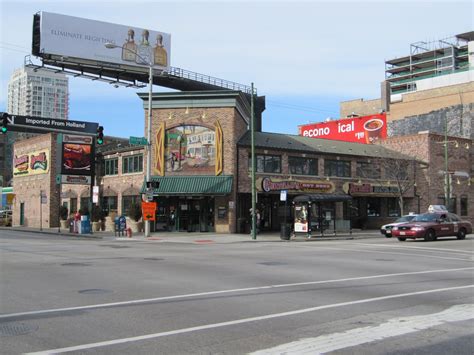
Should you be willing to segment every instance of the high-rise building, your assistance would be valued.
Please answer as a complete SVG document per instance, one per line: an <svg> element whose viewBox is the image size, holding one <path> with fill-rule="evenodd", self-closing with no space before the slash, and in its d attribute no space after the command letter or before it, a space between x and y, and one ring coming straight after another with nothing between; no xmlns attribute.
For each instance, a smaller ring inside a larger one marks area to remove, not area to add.
<svg viewBox="0 0 474 355"><path fill-rule="evenodd" d="M68 85L68 79L65 74L61 74L43 70L25 67L14 71L8 84L8 91L7 112L11 114L60 119L68 119L69 94ZM5 135L0 136L0 171L2 179L0 179L0 185L8 185L11 178L12 168L12 148L15 141L21 140L32 136L34 134L28 133L21 133L9 132Z"/></svg>

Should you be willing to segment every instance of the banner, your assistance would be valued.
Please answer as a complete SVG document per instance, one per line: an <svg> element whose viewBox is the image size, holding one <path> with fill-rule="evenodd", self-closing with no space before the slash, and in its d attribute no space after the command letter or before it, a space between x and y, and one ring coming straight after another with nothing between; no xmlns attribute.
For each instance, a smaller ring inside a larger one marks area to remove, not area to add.
<svg viewBox="0 0 474 355"><path fill-rule="evenodd" d="M49 149L41 149L43 150L34 151L30 153L26 154L15 155L13 161L13 176L27 176L31 175L44 174L49 172L50 158L50 153Z"/></svg>
<svg viewBox="0 0 474 355"><path fill-rule="evenodd" d="M339 120L316 123L298 126L299 135L305 137L327 139L367 144L372 144L379 140L387 137L386 113L367 116L351 118L347 118Z"/></svg>

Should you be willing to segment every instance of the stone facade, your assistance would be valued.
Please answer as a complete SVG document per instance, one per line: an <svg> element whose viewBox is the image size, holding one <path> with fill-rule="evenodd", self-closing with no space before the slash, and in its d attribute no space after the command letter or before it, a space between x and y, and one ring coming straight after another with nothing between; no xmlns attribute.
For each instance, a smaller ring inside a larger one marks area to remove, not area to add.
<svg viewBox="0 0 474 355"><path fill-rule="evenodd" d="M14 176L13 183L15 197L13 205L13 225L16 226L22 225L28 227L39 228L41 227L46 228L57 227L59 223L59 189L56 180L57 168L56 163L58 159L56 147L57 134L46 134L14 143L14 157L18 157L26 155L30 155L29 161L30 167L32 162L30 154L34 152L48 151L49 155L48 168L46 173L19 175ZM46 197L45 204L41 204L41 190ZM20 215L23 210L23 216Z"/></svg>

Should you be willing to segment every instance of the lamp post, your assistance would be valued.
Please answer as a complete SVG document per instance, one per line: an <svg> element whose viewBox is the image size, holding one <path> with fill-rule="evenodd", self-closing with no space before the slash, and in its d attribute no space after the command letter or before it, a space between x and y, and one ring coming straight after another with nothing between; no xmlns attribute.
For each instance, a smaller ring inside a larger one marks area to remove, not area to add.
<svg viewBox="0 0 474 355"><path fill-rule="evenodd" d="M149 72L149 87L148 104L147 127L147 143L146 172L145 185L148 189L148 183L151 179L151 133L152 111L152 97L153 75L153 64L150 59L148 62ZM104 46L109 49L119 48L124 49L132 53L138 57L144 62L146 63L147 61L135 51L113 43L107 42ZM145 238L150 237L150 221L146 220L145 223Z"/></svg>

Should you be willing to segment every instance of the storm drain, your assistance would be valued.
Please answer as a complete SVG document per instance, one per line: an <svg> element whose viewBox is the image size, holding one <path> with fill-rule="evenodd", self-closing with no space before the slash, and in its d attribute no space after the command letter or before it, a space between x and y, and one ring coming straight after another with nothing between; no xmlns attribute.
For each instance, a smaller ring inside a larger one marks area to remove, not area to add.
<svg viewBox="0 0 474 355"><path fill-rule="evenodd" d="M159 261L164 260L163 258L149 257L148 258L144 258L144 260L149 261Z"/></svg>
<svg viewBox="0 0 474 355"><path fill-rule="evenodd" d="M271 266L287 265L287 263L275 261L268 261L270 262L265 262L259 263L260 265Z"/></svg>
<svg viewBox="0 0 474 355"><path fill-rule="evenodd" d="M116 248L114 249L130 248L129 246L119 245L100 245L99 246L103 247Z"/></svg>
<svg viewBox="0 0 474 355"><path fill-rule="evenodd" d="M114 292L112 290L102 289L85 289L83 290L79 290L78 293L83 294L103 294L110 293Z"/></svg>
<svg viewBox="0 0 474 355"><path fill-rule="evenodd" d="M394 259L374 259L377 261L382 261L386 262L395 261Z"/></svg>
<svg viewBox="0 0 474 355"><path fill-rule="evenodd" d="M31 333L37 330L38 330L38 326L25 323L20 323L14 322L16 323L11 323L1 324L0 327L0 336L12 336L23 335Z"/></svg>
<svg viewBox="0 0 474 355"><path fill-rule="evenodd" d="M76 262L78 263L72 262L70 263L64 263L60 265L65 266L77 266L81 267L82 266L89 266L92 264L88 263L82 263Z"/></svg>

